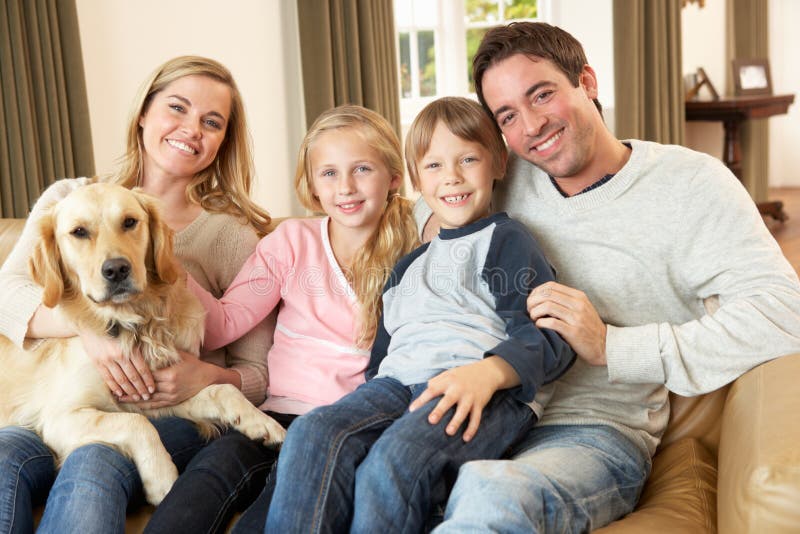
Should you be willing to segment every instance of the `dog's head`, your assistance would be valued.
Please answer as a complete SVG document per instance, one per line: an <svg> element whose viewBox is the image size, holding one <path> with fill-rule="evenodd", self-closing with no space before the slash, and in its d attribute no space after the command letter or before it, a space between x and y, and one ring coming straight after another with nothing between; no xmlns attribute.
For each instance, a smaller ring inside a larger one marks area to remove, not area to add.
<svg viewBox="0 0 800 534"><path fill-rule="evenodd" d="M42 218L40 224L41 240L32 255L29 263L32 279L44 288L43 303L52 308L67 294L80 293L96 304L125 303L144 291L148 284L170 284L176 281L179 271L172 253L172 232L161 219L156 199L137 191L106 183L97 183L77 189L52 207Z"/></svg>

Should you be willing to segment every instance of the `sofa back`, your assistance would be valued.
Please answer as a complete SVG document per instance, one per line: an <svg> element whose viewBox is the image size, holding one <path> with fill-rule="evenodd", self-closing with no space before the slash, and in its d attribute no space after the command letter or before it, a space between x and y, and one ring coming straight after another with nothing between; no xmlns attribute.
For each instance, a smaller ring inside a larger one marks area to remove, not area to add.
<svg viewBox="0 0 800 534"><path fill-rule="evenodd" d="M0 265L2 265L16 242L24 226L25 220L21 219L0 218Z"/></svg>
<svg viewBox="0 0 800 534"><path fill-rule="evenodd" d="M728 391L728 385L716 391L697 397L683 397L670 393L671 411L669 425L662 439L661 448L684 437L692 437L697 439L709 450L716 459L719 444L720 426L722 411ZM0 219L0 266L3 262L13 247L25 223L24 219ZM274 219L272 226L273 228L283 219Z"/></svg>
<svg viewBox="0 0 800 534"><path fill-rule="evenodd" d="M670 392L670 417L667 429L659 446L659 450L674 442L686 437L696 439L716 458L718 454L722 416L730 385L727 385L719 389L704 395L692 397L684 397Z"/></svg>

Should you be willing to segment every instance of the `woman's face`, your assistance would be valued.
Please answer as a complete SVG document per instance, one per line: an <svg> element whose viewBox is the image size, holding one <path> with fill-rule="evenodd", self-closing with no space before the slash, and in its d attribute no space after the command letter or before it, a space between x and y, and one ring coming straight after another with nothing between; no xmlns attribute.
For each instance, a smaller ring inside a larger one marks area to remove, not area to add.
<svg viewBox="0 0 800 534"><path fill-rule="evenodd" d="M175 180L189 180L212 163L225 137L231 108L231 89L224 83L202 75L190 75L175 80L153 96L148 109L140 116L139 125L142 129L143 151L143 178L149 181L164 179Z"/></svg>

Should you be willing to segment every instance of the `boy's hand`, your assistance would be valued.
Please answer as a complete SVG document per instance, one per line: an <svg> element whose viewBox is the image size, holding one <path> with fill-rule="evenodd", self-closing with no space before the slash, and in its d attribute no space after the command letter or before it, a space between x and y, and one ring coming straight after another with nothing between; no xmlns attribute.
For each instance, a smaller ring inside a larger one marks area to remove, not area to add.
<svg viewBox="0 0 800 534"><path fill-rule="evenodd" d="M437 424L448 410L456 405L455 413L445 429L446 433L451 436L455 435L463 422L469 415L469 423L463 434L463 442L469 442L474 436L479 426L483 409L496 391L518 385L520 380L515 370L504 360L498 356L490 356L478 362L451 369L440 374L428 381L428 387L409 407L409 411L414 411L437 397L442 397L434 409L429 415L428 420L431 424Z"/></svg>

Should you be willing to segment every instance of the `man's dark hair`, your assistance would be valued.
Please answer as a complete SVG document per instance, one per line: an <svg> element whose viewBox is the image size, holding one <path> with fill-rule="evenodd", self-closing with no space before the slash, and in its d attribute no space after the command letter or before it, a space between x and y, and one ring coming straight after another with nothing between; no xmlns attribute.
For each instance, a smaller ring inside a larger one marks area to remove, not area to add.
<svg viewBox="0 0 800 534"><path fill-rule="evenodd" d="M584 66L588 63L582 45L572 35L558 27L539 22L513 22L507 25L495 27L489 30L482 40L473 60L473 75L477 96L484 109L492 116L492 112L487 105L483 95L482 80L485 73L491 66L516 54L523 54L527 56L534 56L549 60L561 70L575 87L579 87L579 78ZM592 100L602 116L602 106L596 98Z"/></svg>

